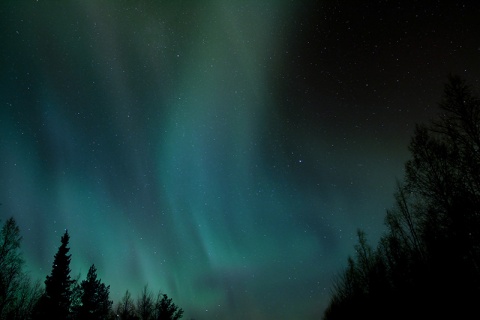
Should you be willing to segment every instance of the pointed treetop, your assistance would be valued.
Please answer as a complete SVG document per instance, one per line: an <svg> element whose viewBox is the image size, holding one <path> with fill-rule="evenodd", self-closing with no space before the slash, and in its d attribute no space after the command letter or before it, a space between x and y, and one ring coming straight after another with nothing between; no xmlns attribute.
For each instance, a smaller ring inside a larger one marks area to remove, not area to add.
<svg viewBox="0 0 480 320"><path fill-rule="evenodd" d="M62 241L65 237L67 239L67 243L69 238L68 230L66 228L63 236L62 237Z"/></svg>

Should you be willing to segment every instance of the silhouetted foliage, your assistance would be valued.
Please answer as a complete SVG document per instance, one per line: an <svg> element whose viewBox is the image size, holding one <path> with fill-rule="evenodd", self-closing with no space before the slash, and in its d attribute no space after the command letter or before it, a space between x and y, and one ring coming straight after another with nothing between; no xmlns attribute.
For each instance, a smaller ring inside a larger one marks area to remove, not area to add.
<svg viewBox="0 0 480 320"><path fill-rule="evenodd" d="M19 320L30 319L33 310L35 305L41 296L43 292L42 284L39 280L32 282L30 278L24 273L15 294L16 298L12 308L8 308L7 316L4 318L11 320Z"/></svg>
<svg viewBox="0 0 480 320"><path fill-rule="evenodd" d="M184 311L175 304L173 303L172 298L170 298L165 294L158 292L155 302L152 293L148 290L148 286L144 286L142 291L135 304L130 292L127 289L121 301L117 303L116 310L116 318L124 320L177 320L182 318Z"/></svg>
<svg viewBox="0 0 480 320"><path fill-rule="evenodd" d="M165 294L161 294L159 293L155 307L156 311L156 320L177 320L183 317L183 310L177 306L172 302L172 298L170 298Z"/></svg>
<svg viewBox="0 0 480 320"><path fill-rule="evenodd" d="M72 280L71 291L71 308L70 306L71 313L71 317L75 319L78 318L79 314L80 308L82 305L82 299L83 291L81 285L81 274L78 274L75 279Z"/></svg>
<svg viewBox="0 0 480 320"><path fill-rule="evenodd" d="M32 283L29 277L23 270L24 261L20 249L20 245L22 238L20 235L20 231L13 216L5 221L0 232L0 319L26 319L30 314L35 303L38 299L40 292L40 285L37 283Z"/></svg>
<svg viewBox="0 0 480 320"><path fill-rule="evenodd" d="M137 320L138 318L136 314L136 311L134 302L130 292L127 289L121 301L118 302L116 309L116 315L118 319L123 320Z"/></svg>
<svg viewBox="0 0 480 320"><path fill-rule="evenodd" d="M67 230L61 238L61 244L54 258L51 274L46 277L45 284L45 293L40 299L37 305L35 317L39 319L53 319L64 320L70 317L71 310L72 286L74 282L70 277L70 264L71 256L69 253L70 248L68 247L69 241L69 235Z"/></svg>
<svg viewBox="0 0 480 320"><path fill-rule="evenodd" d="M80 275L73 281L70 276L70 265L71 257L69 245L69 235L67 230L61 238L61 244L55 256L50 275L46 275L45 286L39 281L33 282L23 270L24 263L20 249L21 238L19 229L14 219L10 217L3 225L0 231L0 319L16 320L37 319L46 319L61 320L74 319L103 320L111 319L138 320L179 319L183 316L183 310L176 306L166 294L158 294L156 301L146 285L138 298L136 306L128 290L113 312L112 308L113 303L109 298L110 286L105 285L98 277L95 264L90 267L85 280L80 281Z"/></svg>
<svg viewBox="0 0 480 320"><path fill-rule="evenodd" d="M99 320L108 318L113 302L109 300L109 286L107 286L98 279L95 266L92 264L88 272L86 280L83 280L81 284L81 305L78 312L78 319L93 320L97 319Z"/></svg>
<svg viewBox="0 0 480 320"><path fill-rule="evenodd" d="M9 312L9 308L13 307L16 297L16 293L21 281L23 261L19 250L20 246L21 238L18 226L13 218L9 218L4 224L0 233L0 318L5 318L5 315Z"/></svg>
<svg viewBox="0 0 480 320"><path fill-rule="evenodd" d="M324 315L325 320L355 318L384 319L419 319L474 318L480 316L477 304L480 298L480 103L466 83L458 77L450 76L440 106L441 113L439 120L427 125L418 125L409 146L411 158L405 165L406 172L404 185L398 183L394 209L387 211L385 222L388 231L380 240L375 251L368 247L363 233L359 232L359 244L355 247L357 256L348 258L348 266L334 284L332 299Z"/></svg>
<svg viewBox="0 0 480 320"><path fill-rule="evenodd" d="M138 315L140 320L154 320L155 318L155 313L154 315L155 307L154 302L153 295L148 289L148 285L145 285L138 299L137 300L137 307L136 307Z"/></svg>

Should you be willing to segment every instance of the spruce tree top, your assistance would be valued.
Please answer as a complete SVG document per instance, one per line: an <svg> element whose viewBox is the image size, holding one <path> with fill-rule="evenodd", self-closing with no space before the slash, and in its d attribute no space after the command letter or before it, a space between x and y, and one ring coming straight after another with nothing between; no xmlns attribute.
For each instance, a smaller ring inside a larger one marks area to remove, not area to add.
<svg viewBox="0 0 480 320"><path fill-rule="evenodd" d="M47 276L45 283L46 287L46 294L52 298L56 297L61 300L65 300L65 303L69 303L71 291L70 287L73 282L70 277L70 266L71 254L69 254L69 249L68 245L69 241L69 235L67 229L61 239L61 244L57 252L54 257L54 260L52 268L51 275Z"/></svg>

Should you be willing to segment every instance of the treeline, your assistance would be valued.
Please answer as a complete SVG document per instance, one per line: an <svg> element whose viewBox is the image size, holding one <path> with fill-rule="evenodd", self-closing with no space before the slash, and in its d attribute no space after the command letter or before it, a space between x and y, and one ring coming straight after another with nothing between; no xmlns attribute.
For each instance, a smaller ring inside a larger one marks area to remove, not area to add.
<svg viewBox="0 0 480 320"><path fill-rule="evenodd" d="M69 235L67 230L61 238L61 244L55 256L50 275L47 275L43 285L40 281L33 282L24 269L24 260L20 251L21 238L19 228L13 217L5 221L0 232L0 319L17 320L41 320L45 319L56 320L101 320L110 319L133 320L176 320L182 318L183 310L173 303L171 298L159 292L155 297L146 285L137 299L132 298L131 293L127 290L121 300L113 308L113 302L109 297L110 286L105 285L97 276L97 271L95 265L90 266L85 280L71 279L70 271Z"/></svg>
<svg viewBox="0 0 480 320"><path fill-rule="evenodd" d="M462 78L450 76L445 86L438 119L425 125L418 125L409 145L411 158L405 165L405 176L403 182L398 183L393 209L387 211L385 222L387 231L374 249L368 245L365 233L360 230L354 256L348 258L348 264L336 280L331 301L323 316L323 320L348 319L480 319L480 237L480 102L470 86Z"/></svg>

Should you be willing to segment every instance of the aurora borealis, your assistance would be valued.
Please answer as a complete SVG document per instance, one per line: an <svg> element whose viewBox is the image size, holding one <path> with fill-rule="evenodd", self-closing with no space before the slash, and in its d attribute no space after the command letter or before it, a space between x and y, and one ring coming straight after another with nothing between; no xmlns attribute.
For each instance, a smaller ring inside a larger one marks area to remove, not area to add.
<svg viewBox="0 0 480 320"><path fill-rule="evenodd" d="M185 312L184 319L319 319L327 304L334 276L344 267L356 241L356 229L362 228L372 243L382 234L385 211L392 205L396 179L403 179L403 164L408 158L408 143L415 125L434 117L447 74L456 73L478 87L480 76L480 44L478 40L480 5L467 2L414 1L409 4L398 1L174 1L91 1L3 1L0 5L0 216L2 221L13 215L20 227L27 266L34 278L45 279L65 228L71 236L72 276L84 276L93 262L101 279L109 286L112 300L117 301L127 289L136 297L144 286L167 293Z"/></svg>

